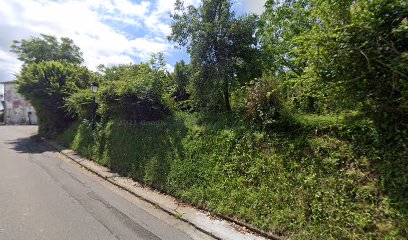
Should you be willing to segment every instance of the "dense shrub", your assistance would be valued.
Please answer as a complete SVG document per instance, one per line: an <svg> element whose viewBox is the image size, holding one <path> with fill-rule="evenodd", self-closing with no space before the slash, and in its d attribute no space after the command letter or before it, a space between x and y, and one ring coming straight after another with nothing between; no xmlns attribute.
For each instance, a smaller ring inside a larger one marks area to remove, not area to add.
<svg viewBox="0 0 408 240"><path fill-rule="evenodd" d="M79 119L86 119L90 120L92 117L96 108L96 94L92 92L89 88L85 88L87 89L81 89L76 92L65 98L65 106L68 111L71 115L76 117Z"/></svg>
<svg viewBox="0 0 408 240"><path fill-rule="evenodd" d="M352 99L360 99L364 104L364 110L375 120L379 127L387 130L400 129L408 130L407 124L403 125L408 116L408 17L407 1L397 0L388 1L374 0L372 1L356 1L351 10L351 17L352 23L343 30L338 31L342 49L346 46L339 56L333 60L344 69L349 69L345 86Z"/></svg>
<svg viewBox="0 0 408 240"><path fill-rule="evenodd" d="M185 101L189 99L190 98L190 94L188 93L187 88L189 84L190 74L191 70L190 69L190 65L185 63L182 59L180 62L176 63L173 74L172 75L170 81L170 85L169 87L172 95L177 102Z"/></svg>
<svg viewBox="0 0 408 240"><path fill-rule="evenodd" d="M4 112L0 112L0 123L3 123L4 121Z"/></svg>
<svg viewBox="0 0 408 240"><path fill-rule="evenodd" d="M162 69L146 64L140 64L138 70L136 71L129 72L123 77L117 81L109 82L103 85L98 93L97 100L99 105L98 109L98 113L103 118L131 120L138 122L143 121L153 121L161 119L171 113L165 98L164 83L167 77L166 73Z"/></svg>
<svg viewBox="0 0 408 240"><path fill-rule="evenodd" d="M75 121L76 118L68 114L67 110L64 106L64 99L80 89L88 88L95 77L86 67L82 67L71 63L53 61L25 64L17 78L17 91L30 100L37 113L39 121L39 133L47 137L52 137L66 129L71 122Z"/></svg>
<svg viewBox="0 0 408 240"><path fill-rule="evenodd" d="M66 145L124 175L177 197L184 201L210 210L216 213L231 216L277 234L293 239L404 239L408 234L408 230L407 193L408 182L405 173L407 165L403 160L395 161L396 168L392 170L393 162L387 160L387 155L383 155L374 141L379 137L369 120L354 120L350 126L344 117L329 116L325 117L313 116L304 116L298 119L300 125L297 132L269 133L262 131L255 131L238 117L227 115L175 113L175 115L154 124L124 125L119 121L111 121L102 125L93 132L83 124L75 125L59 137ZM387 164L380 160L386 160Z"/></svg>
<svg viewBox="0 0 408 240"><path fill-rule="evenodd" d="M82 119L91 119L95 101L97 105L97 113L100 119L105 120L113 119L130 120L135 122L160 120L171 113L164 89L164 84L166 80L167 76L163 70L154 68L145 63L137 65L126 65L108 68L104 70L105 74L100 82L99 90L96 95L87 90L79 91L70 96L66 100L67 108Z"/></svg>
<svg viewBox="0 0 408 240"><path fill-rule="evenodd" d="M259 124L268 125L278 121L281 117L283 107L279 93L278 87L273 77L267 75L260 79L252 82L249 86L247 91L246 102L246 115L248 119Z"/></svg>
<svg viewBox="0 0 408 240"><path fill-rule="evenodd" d="M99 106L98 109L98 115L112 119L133 120L138 122L143 121L153 121L162 119L170 113L170 111L163 97L163 91L161 88L161 83L148 76L140 76L140 77L131 81L118 81L106 84L107 85L102 86L101 90L98 94L97 101Z"/></svg>

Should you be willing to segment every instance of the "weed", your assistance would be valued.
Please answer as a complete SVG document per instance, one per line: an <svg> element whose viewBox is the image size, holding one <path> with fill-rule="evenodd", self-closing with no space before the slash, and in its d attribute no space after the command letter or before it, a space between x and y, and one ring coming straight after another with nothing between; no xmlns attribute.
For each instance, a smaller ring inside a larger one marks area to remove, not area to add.
<svg viewBox="0 0 408 240"><path fill-rule="evenodd" d="M292 120L297 128L291 131L258 130L238 116L223 114L201 115L197 113L176 113L159 124L122 125L114 121L103 124L92 134L88 123L74 125L58 138L62 143L124 175L172 195L183 201L232 217L274 233L297 239L345 239L404 238L408 236L407 221L408 197L407 162L402 155L396 155L378 145L378 132L365 120L349 122L347 116L295 116Z"/></svg>

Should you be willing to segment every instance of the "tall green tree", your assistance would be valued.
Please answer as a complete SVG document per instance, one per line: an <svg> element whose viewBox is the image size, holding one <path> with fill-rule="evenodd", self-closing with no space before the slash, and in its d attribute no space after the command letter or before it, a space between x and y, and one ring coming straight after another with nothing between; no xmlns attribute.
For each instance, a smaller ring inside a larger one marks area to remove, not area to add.
<svg viewBox="0 0 408 240"><path fill-rule="evenodd" d="M296 43L294 40L297 36L310 30L314 24L311 14L311 0L285 0L281 1L277 0L268 0L265 5L265 10L260 19L260 30L258 34L263 52L263 63L265 68L272 71L277 74L285 74L289 73L298 76L302 75L303 68L305 67L306 63L302 61L297 61L296 54L293 50L296 48Z"/></svg>
<svg viewBox="0 0 408 240"><path fill-rule="evenodd" d="M242 73L249 73L241 70L251 64L255 66L257 47L256 40L254 36L256 17L252 16L246 16L237 18L231 8L231 1L227 0L202 0L200 7L189 6L185 8L183 2L178 0L175 6L175 14L172 15L173 20L172 25L172 32L168 39L176 42L181 46L185 46L191 57L192 75L191 87L193 99L199 106L214 109L223 109L229 111L231 110L230 97L230 88L234 86L240 79L251 78ZM252 76L260 73L251 69Z"/></svg>
<svg viewBox="0 0 408 240"><path fill-rule="evenodd" d="M340 104L346 107L358 107L381 125L398 127L404 122L399 120L407 117L407 54L408 50L407 25L408 8L406 0L341 0L337 1L323 0L293 0L277 1L269 0L266 5L266 10L262 18L261 40L266 53L270 56L265 60L272 61L271 68L275 71L282 73L284 81L289 82L290 90L303 101L308 101L314 105L318 102L326 102L338 108Z"/></svg>
<svg viewBox="0 0 408 240"><path fill-rule="evenodd" d="M73 40L63 37L59 40L54 36L42 34L38 37L32 37L18 41L14 40L11 46L11 52L17 54L19 60L24 62L25 64L34 63L38 63L44 61L48 61L52 60L57 61L66 61L71 63L80 64L83 62L82 53L79 47L74 44Z"/></svg>
<svg viewBox="0 0 408 240"><path fill-rule="evenodd" d="M173 87L173 94L176 100L176 101L180 101L187 100L189 97L188 88L190 76L190 72L189 65L184 62L186 61L182 60L181 61L176 63L174 69L174 71L171 78L171 84Z"/></svg>
<svg viewBox="0 0 408 240"><path fill-rule="evenodd" d="M75 117L68 114L65 107L65 99L72 94L82 89L88 89L91 82L96 81L95 76L86 67L82 67L76 64L64 62L50 61L44 61L37 64L35 63L25 64L17 78L17 91L27 98L28 98L36 110L39 120L39 131L43 136L52 137L66 129L71 122L75 121Z"/></svg>
<svg viewBox="0 0 408 240"><path fill-rule="evenodd" d="M266 4L266 9L261 18L261 28L259 35L263 52L264 66L278 76L279 84L287 100L296 109L301 111L318 113L330 111L338 111L355 106L355 101L348 101L340 95L346 94L343 86L333 81L333 68L322 68L338 54L337 47L341 46L333 38L334 31L346 27L351 21L350 12L351 0L328 1L324 0L291 0L277 1L269 0Z"/></svg>
<svg viewBox="0 0 408 240"><path fill-rule="evenodd" d="M381 128L386 128L388 133L391 129L396 129L400 133L404 124L406 138L408 134L408 125L406 120L408 117L408 2L403 0L378 0L366 1L360 0L354 2L350 9L351 22L345 28L336 28L330 40L337 53L328 61L328 65L323 65L322 71L327 71L328 68L334 69L333 73L336 83L341 83L345 88L348 97L363 103L363 111L373 118Z"/></svg>
<svg viewBox="0 0 408 240"><path fill-rule="evenodd" d="M36 110L39 118L39 133L50 138L63 131L76 117L68 114L65 105L65 99L73 93L81 89L89 88L91 82L96 80L96 76L85 67L79 66L83 62L81 50L75 45L71 39L62 37L60 40L53 36L42 34L38 37L33 37L19 41L14 41L11 47L11 51L17 54L18 58L24 63L20 72L17 76L17 91L28 99L29 99Z"/></svg>

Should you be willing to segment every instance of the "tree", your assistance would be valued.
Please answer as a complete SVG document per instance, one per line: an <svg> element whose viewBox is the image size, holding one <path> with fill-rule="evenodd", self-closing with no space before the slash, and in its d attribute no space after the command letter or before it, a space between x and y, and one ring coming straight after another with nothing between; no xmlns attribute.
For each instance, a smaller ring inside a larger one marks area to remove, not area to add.
<svg viewBox="0 0 408 240"><path fill-rule="evenodd" d="M173 96L175 97L176 101L183 101L189 99L189 94L187 89L189 84L190 74L189 65L184 62L186 61L182 60L181 61L176 63L175 65L173 75L172 73L171 83L174 87L174 91Z"/></svg>
<svg viewBox="0 0 408 240"><path fill-rule="evenodd" d="M97 67L99 72L100 73L102 78L106 81L116 81L122 79L122 80L127 78L128 76L138 72L139 70L140 72L140 65L134 64L123 64L111 66L108 67L102 64Z"/></svg>
<svg viewBox="0 0 408 240"><path fill-rule="evenodd" d="M323 0L297 0L275 1L269 0L266 5L267 9L262 17L263 23L261 38L265 48L277 63L278 67L271 67L276 71L282 72L286 81L295 83L290 86L302 99L313 103L330 101L337 108L342 107L357 107L385 128L391 126L401 132L400 128L404 121L399 121L408 117L408 85L408 60L407 56L408 48L408 22L407 18L408 12L406 1L400 0L341 0L337 1Z"/></svg>
<svg viewBox="0 0 408 240"><path fill-rule="evenodd" d="M310 2L309 0L286 0L282 1L272 0L268 0L265 5L265 12L261 15L260 26L261 29L258 33L263 51L263 63L266 68L271 70L277 74L286 74L288 70L298 76L302 75L303 68L305 67L305 62L300 62L296 61L296 56L293 50L296 46L295 38L301 34L311 29L313 25Z"/></svg>
<svg viewBox="0 0 408 240"><path fill-rule="evenodd" d="M115 119L128 120L134 123L138 123L146 121L154 121L162 119L171 114L170 110L164 89L165 83L168 79L168 74L165 68L166 64L163 59L162 54L153 54L149 62L107 67L100 67L104 74L100 83L99 89L96 95L92 94L89 90L81 90L69 96L65 101L68 109L72 113L76 115L81 119L86 119L90 120L93 107L93 98L95 98L98 105L97 109L97 113L102 122L106 120Z"/></svg>
<svg viewBox="0 0 408 240"><path fill-rule="evenodd" d="M72 63L52 61L44 61L39 63L34 63L24 64L20 73L17 77L17 90L31 102L37 112L39 120L39 133L47 137L52 137L66 129L69 124L75 120L75 116L70 116L67 111L65 105L65 99L72 94L82 89L88 89L91 82L96 81L95 76L86 68Z"/></svg>
<svg viewBox="0 0 408 240"><path fill-rule="evenodd" d="M348 97L363 103L363 110L377 122L381 128L402 133L402 127L407 131L408 125L404 119L408 119L408 6L405 0L379 0L365 1L361 0L354 2L350 9L350 24L343 28L335 28L331 42L337 52L326 65L322 65L324 72L328 68L333 68L336 83L341 83L345 87Z"/></svg>
<svg viewBox="0 0 408 240"><path fill-rule="evenodd" d="M248 66L245 64L256 62L256 40L254 36L256 16L247 16L239 18L235 18L235 14L231 9L231 2L228 0L203 0L199 7L189 6L185 8L182 1L178 0L175 6L176 13L173 15L172 32L168 39L176 42L181 46L185 46L191 57L192 74L191 81L191 92L194 100L200 107L213 108L211 109L223 108L228 111L231 111L230 98L230 88L234 86L243 75L243 71L238 71ZM259 75L259 72L253 71L248 71L254 75ZM224 107L221 107L223 101Z"/></svg>
<svg viewBox="0 0 408 240"><path fill-rule="evenodd" d="M323 68L338 54L337 47L341 46L333 39L333 34L336 29L345 28L350 22L350 7L353 1L349 0L330 1L322 0L291 0L277 1L269 0L266 4L266 9L261 18L261 28L259 35L263 52L264 66L276 75L281 89L288 102L297 110L307 112L320 113L330 111L339 111L357 106L356 101L350 101L343 97L345 87L333 81L334 68Z"/></svg>
<svg viewBox="0 0 408 240"><path fill-rule="evenodd" d="M30 100L37 112L39 119L39 133L48 137L54 136L62 131L67 127L69 123L75 120L75 116L69 116L66 108L64 102L67 97L80 89L88 88L91 81L94 81L96 76L85 67L78 66L83 62L82 55L79 48L75 45L71 39L62 37L59 42L56 37L48 35L42 34L38 37L33 37L19 41L14 40L11 48L11 52L16 53L19 60L24 62L23 66L20 72L17 76L17 88L18 92Z"/></svg>
<svg viewBox="0 0 408 240"><path fill-rule="evenodd" d="M52 60L57 61L66 61L71 63L80 64L83 62L82 54L78 46L75 45L71 39L64 37L61 38L59 42L56 37L49 35L42 34L38 37L32 37L28 39L24 39L20 41L14 40L11 46L11 52L18 54L18 59L26 64L33 63L39 63L43 61L48 61Z"/></svg>

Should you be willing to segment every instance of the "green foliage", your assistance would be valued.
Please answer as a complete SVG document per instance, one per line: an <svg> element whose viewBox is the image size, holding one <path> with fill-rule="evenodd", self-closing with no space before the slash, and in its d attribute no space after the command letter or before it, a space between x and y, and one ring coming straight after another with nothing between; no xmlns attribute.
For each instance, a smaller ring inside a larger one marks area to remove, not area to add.
<svg viewBox="0 0 408 240"><path fill-rule="evenodd" d="M349 68L348 75L344 81L347 89L352 97L364 103L364 110L371 114L372 116L382 128L388 129L396 127L401 124L401 119L406 119L408 115L408 25L407 17L408 15L408 6L406 1L376 1L359 1L354 4L351 9L351 15L352 23L343 30L337 31L340 38L347 47L340 53L337 59L341 61L340 68ZM408 129L407 123L404 128ZM372 40L367 42L367 38Z"/></svg>
<svg viewBox="0 0 408 240"><path fill-rule="evenodd" d="M11 52L18 54L18 59L26 64L33 63L39 63L43 61L66 61L72 63L81 64L83 61L82 54L80 51L79 47L76 46L71 39L62 37L59 42L56 37L49 35L42 34L38 37L33 37L19 41L14 40L11 48Z"/></svg>
<svg viewBox="0 0 408 240"><path fill-rule="evenodd" d="M203 1L199 7L189 6L185 8L182 1L178 0L176 4L176 13L173 15L172 32L168 39L176 42L181 46L185 46L190 54L192 70L190 92L193 100L198 107L210 110L218 110L222 109L231 111L230 96L231 87L235 87L239 83L260 75L260 71L257 55L256 40L254 36L257 18L254 16L246 16L237 18L231 8L231 1L227 0L209 0Z"/></svg>
<svg viewBox="0 0 408 240"><path fill-rule="evenodd" d="M64 99L64 106L71 115L74 116L79 119L91 119L94 112L94 110L96 106L96 94L91 91L89 87L84 89L80 89L77 91L71 94Z"/></svg>
<svg viewBox="0 0 408 240"><path fill-rule="evenodd" d="M154 78L151 74L143 73L142 75L136 76L128 81L117 81L102 85L97 98L98 106L98 115L111 119L119 119L139 121L153 121L161 119L170 113L163 96L164 92L163 87L163 83L160 79Z"/></svg>
<svg viewBox="0 0 408 240"><path fill-rule="evenodd" d="M4 112L0 112L0 123L3 123L4 121Z"/></svg>
<svg viewBox="0 0 408 240"><path fill-rule="evenodd" d="M121 65L116 65L108 67L101 65L98 66L98 70L101 74L101 78L102 77L104 81L116 81L122 79L127 79L133 75L131 74L137 73L140 69L141 65L135 64L119 64Z"/></svg>
<svg viewBox="0 0 408 240"><path fill-rule="evenodd" d="M408 184L406 175L407 161L397 160L395 169L387 159L392 151L380 148L381 143L372 139L380 139L371 122L354 115L346 116L297 116L298 126L295 132L270 133L263 131L255 131L241 120L241 116L176 113L175 116L153 124L124 125L119 121L112 121L97 128L93 135L86 125L75 125L60 137L66 145L122 174L133 178L185 201L220 214L231 216L277 234L296 239L403 239L408 236L407 191Z"/></svg>
<svg viewBox="0 0 408 240"><path fill-rule="evenodd" d="M86 89L77 92L73 94L66 99L67 108L81 119L91 120L95 102L97 105L97 113L100 119L104 120L114 119L131 120L135 122L148 121L155 121L161 119L170 114L169 102L167 100L164 87L168 80L168 74L165 70L165 65L162 54L152 56L150 63L132 64L115 66L107 68L102 66L100 68L103 74L101 77L98 93L95 94Z"/></svg>
<svg viewBox="0 0 408 240"><path fill-rule="evenodd" d="M296 46L296 44L293 40L299 35L311 29L313 22L310 15L311 15L310 1L306 0L287 0L283 1L267 0L265 6L265 11L262 15L259 24L262 30L258 32L258 36L262 44L261 46L263 50L263 63L266 69L274 71L281 75L286 74L293 74L297 76L302 75L303 68L305 67L305 62L297 61L297 56L293 50Z"/></svg>
<svg viewBox="0 0 408 240"><path fill-rule="evenodd" d="M345 92L344 86L331 82L330 69L324 71L320 68L332 59L336 53L335 46L327 44L331 31L347 24L347 13L351 1L337 1L333 3L329 1L307 0L295 0L275 1L271 0L266 3L266 9L261 18L260 25L262 30L258 32L263 52L264 65L267 70L272 70L278 78L278 83L288 105L295 110L308 113L324 113L356 108L355 101L345 101L344 96Z"/></svg>
<svg viewBox="0 0 408 240"><path fill-rule="evenodd" d="M177 102L182 101L188 100L190 98L190 94L189 94L187 89L189 84L190 74L190 66L183 61L185 60L182 60L176 64L174 68L174 72L172 75L170 83L172 90L172 94L175 99Z"/></svg>
<svg viewBox="0 0 408 240"><path fill-rule="evenodd" d="M64 99L81 89L88 88L94 79L94 75L85 67L81 67L77 65L65 62L48 61L46 62L24 64L21 71L17 78L17 91L30 100L36 110L39 120L39 130L41 134L47 137L51 137L63 131L75 118L69 115L64 105Z"/></svg>
<svg viewBox="0 0 408 240"><path fill-rule="evenodd" d="M95 76L85 67L78 66L83 62L82 54L79 48L75 45L71 39L62 37L59 41L56 37L49 35L42 34L38 37L33 37L19 41L14 40L10 50L17 55L19 60L24 62L21 70L17 76L17 90L30 101L36 110L39 120L39 131L43 136L52 137L61 132L73 121L76 120L75 116L69 116L64 101L67 97L83 88L88 88L90 82L94 80Z"/></svg>
<svg viewBox="0 0 408 240"><path fill-rule="evenodd" d="M123 71L122 78L117 81L107 83L102 85L97 97L97 101L99 105L98 112L103 118L132 120L137 122L142 121L153 121L161 119L170 114L170 110L165 98L164 86L168 76L164 70L165 65L163 60L152 58L150 65L141 63L136 71Z"/></svg>
<svg viewBox="0 0 408 240"><path fill-rule="evenodd" d="M273 76L267 75L260 79L257 79L248 87L246 99L246 117L251 121L264 125L270 125L280 120L283 106L282 103L278 87Z"/></svg>
<svg viewBox="0 0 408 240"><path fill-rule="evenodd" d="M368 1L364 0L356 1L299 0L275 1L267 1L265 12L262 17L261 25L262 29L259 34L265 54L264 61L269 64L278 77L278 83L287 102L297 111L316 113L339 112L349 109L362 111L373 119L389 140L400 145L403 139L407 137L408 125L402 120L408 117L407 105L408 61L407 55L408 49L407 20L408 9L406 1L398 0L376 0Z"/></svg>

